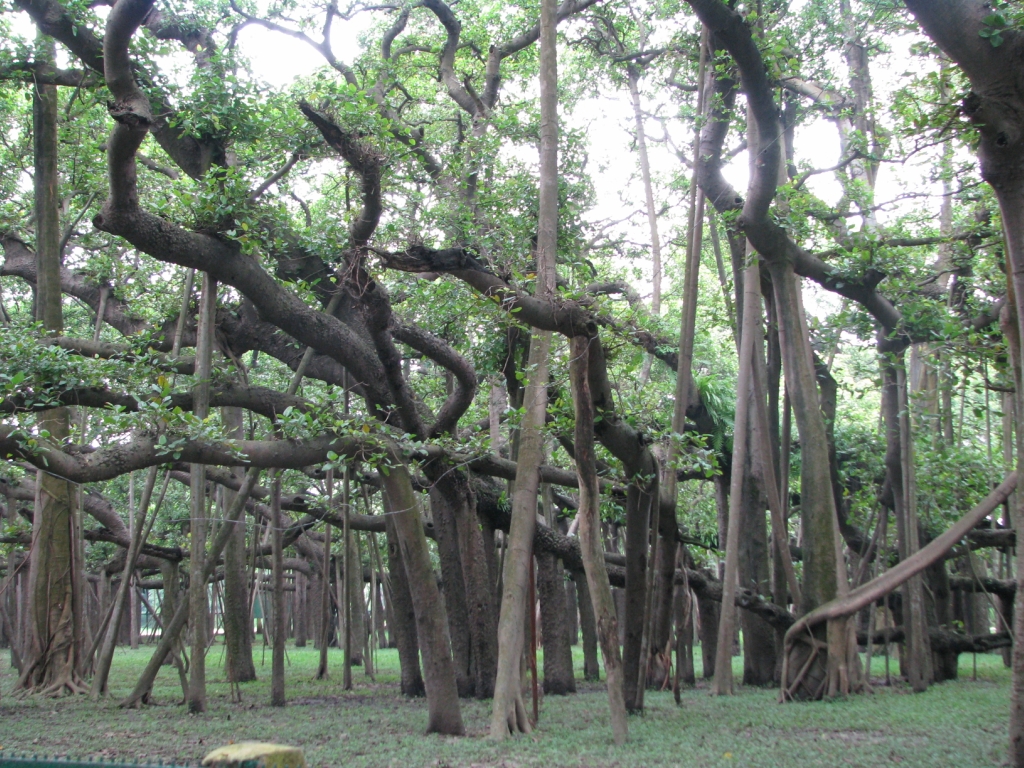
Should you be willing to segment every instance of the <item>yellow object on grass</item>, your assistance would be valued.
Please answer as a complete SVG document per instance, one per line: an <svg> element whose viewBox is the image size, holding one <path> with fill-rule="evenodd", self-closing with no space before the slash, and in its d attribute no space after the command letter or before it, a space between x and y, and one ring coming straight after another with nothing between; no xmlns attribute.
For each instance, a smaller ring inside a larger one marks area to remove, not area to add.
<svg viewBox="0 0 1024 768"><path fill-rule="evenodd" d="M219 768L231 768L244 765L256 768L307 768L303 750L298 747L261 742L241 742L219 748L209 753L203 760L203 766L215 766Z"/></svg>

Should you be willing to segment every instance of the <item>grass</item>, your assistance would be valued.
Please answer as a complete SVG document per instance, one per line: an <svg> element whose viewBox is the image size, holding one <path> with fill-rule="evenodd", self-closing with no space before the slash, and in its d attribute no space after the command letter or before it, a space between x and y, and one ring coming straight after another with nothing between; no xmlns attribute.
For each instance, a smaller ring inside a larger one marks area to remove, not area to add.
<svg viewBox="0 0 1024 768"><path fill-rule="evenodd" d="M176 673L163 669L154 690L157 705L138 710L119 711L115 701L129 691L152 651L146 648L117 651L110 681L113 698L95 705L83 697L58 699L18 698L10 693L16 678L4 653L0 659L0 754L22 752L104 760L197 762L210 750L234 740L273 740L304 747L310 768L457 766L773 766L798 768L846 766L998 766L1007 759L1009 674L998 655L978 656L978 681L971 681L971 656L961 656L961 678L913 696L905 686L879 687L876 694L823 703L777 705L775 690L740 688L734 697L710 697L706 684L685 691L679 708L668 692L648 692L646 715L630 719L630 743L620 748L611 744L603 684L581 684L578 695L543 699L539 726L533 734L496 743L486 738L489 702L463 701L463 715L469 735L465 739L422 735L427 715L424 700L406 700L397 691L398 662L395 651L381 651L377 681L371 682L360 667L354 670L355 690L340 691L340 652L331 650L331 681L312 681L319 654L311 648L289 648L286 709L269 708L270 653L261 667L261 648L255 651L259 681L242 686L243 703L232 703L222 670L222 648L215 645L207 661L209 708L205 715L189 716L181 705ZM578 680L582 677L582 659L576 647Z"/></svg>

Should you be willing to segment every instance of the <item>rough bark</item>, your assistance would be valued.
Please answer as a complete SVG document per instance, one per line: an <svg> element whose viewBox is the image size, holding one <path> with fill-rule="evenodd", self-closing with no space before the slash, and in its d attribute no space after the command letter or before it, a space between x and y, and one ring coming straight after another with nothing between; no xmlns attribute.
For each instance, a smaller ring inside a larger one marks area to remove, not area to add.
<svg viewBox="0 0 1024 768"><path fill-rule="evenodd" d="M383 486L386 508L395 527L414 609L419 647L423 660L423 677L428 705L428 719L427 732L461 736L465 731L462 719L448 633L442 617L441 599L431 566L429 552L421 520L419 502L413 489L410 476L397 451L392 449L394 463L400 465L392 468L386 477Z"/></svg>
<svg viewBox="0 0 1024 768"><path fill-rule="evenodd" d="M584 655L583 670L584 680L597 682L600 678L600 671L598 655L598 644L597 631L592 601L584 572L577 572L573 574L573 579L577 586L580 630Z"/></svg>
<svg viewBox="0 0 1024 768"><path fill-rule="evenodd" d="M208 597L204 573L208 530L205 468L204 464L194 463L190 468L190 559L189 622L191 642L188 708L191 713L203 713L206 708L205 657L208 645ZM212 366L214 320L216 308L217 282L204 272L200 299L199 328L197 335L196 377L193 412L197 418L204 419L209 415L209 397Z"/></svg>
<svg viewBox="0 0 1024 768"><path fill-rule="evenodd" d="M536 557L537 569L537 591L540 604L541 626L544 653L543 666L543 690L544 694L565 695L576 691L573 669L572 652L566 619L567 606L564 580L557 559L553 554L539 552Z"/></svg>
<svg viewBox="0 0 1024 768"><path fill-rule="evenodd" d="M728 695L733 693L732 653L736 612L731 608L737 586L739 566L740 539L747 534L742 527L742 509L745 498L745 481L748 468L749 441L751 421L748 416L751 398L754 361L754 336L758 331L760 314L759 307L759 273L756 259L752 258L744 273L743 320L741 327L736 409L726 539L725 569L723 579L723 607L719 618L713 687L715 695Z"/></svg>
<svg viewBox="0 0 1024 768"><path fill-rule="evenodd" d="M392 613L394 620L392 632L398 653L400 666L400 689L405 696L418 697L426 695L420 667L415 614L396 528L388 516L386 526L389 571L390 575Z"/></svg>
<svg viewBox="0 0 1024 768"><path fill-rule="evenodd" d="M28 636L23 648L23 667L17 687L54 695L65 691L80 692L77 674L82 652L80 629L81 608L79 547L74 502L77 492L73 484L61 477L40 470L36 479L37 493L34 508L32 537L28 573ZM56 85L39 84L33 87L33 133L35 214L37 269L39 276L35 300L36 318L50 335L61 336L63 328L62 297L60 285L60 244L58 150L58 106ZM59 445L69 436L70 420L67 408L57 408L40 415L39 428L50 432L50 441ZM39 46L42 59L52 63L54 53L52 41Z"/></svg>
<svg viewBox="0 0 1024 768"><path fill-rule="evenodd" d="M273 619L272 642L271 706L282 707L286 705L285 686L285 654L286 630L283 549L283 531L284 521L281 509L281 481L279 473L275 473L272 480L271 495L272 590Z"/></svg>
<svg viewBox="0 0 1024 768"><path fill-rule="evenodd" d="M586 337L574 336L570 345L570 376L574 403L576 464L580 490L579 512L579 535L580 549L594 616L598 638L605 666L613 740L618 744L624 743L628 737L627 713L623 690L624 686L623 671L620 653L616 613L603 556L604 545L601 534L599 508L600 499L594 447L594 412L589 373L591 340Z"/></svg>
<svg viewBox="0 0 1024 768"><path fill-rule="evenodd" d="M524 398L524 415L521 427L517 472L513 496L512 525L509 532L498 628L498 655L490 733L492 738L503 739L512 731L529 731L530 726L523 715L519 687L519 667L522 649L528 575L533 556L532 546L537 513L538 470L543 461L543 429L547 404L548 362L551 334L546 330L534 334L530 348L528 381ZM558 213L558 173L557 58L555 32L557 13L555 0L541 0L539 31L540 46L540 151L539 202L536 259L536 296L549 300L555 290Z"/></svg>
<svg viewBox="0 0 1024 768"><path fill-rule="evenodd" d="M233 527L224 550L223 617L225 656L225 673L228 680L235 683L248 682L257 679L252 656L252 622L250 617L248 580L246 565L246 525L240 524ZM243 412L236 408L223 408L222 416L227 434L240 439L243 435ZM231 507L236 493L224 486L224 507ZM240 483L242 473L236 468L231 472Z"/></svg>

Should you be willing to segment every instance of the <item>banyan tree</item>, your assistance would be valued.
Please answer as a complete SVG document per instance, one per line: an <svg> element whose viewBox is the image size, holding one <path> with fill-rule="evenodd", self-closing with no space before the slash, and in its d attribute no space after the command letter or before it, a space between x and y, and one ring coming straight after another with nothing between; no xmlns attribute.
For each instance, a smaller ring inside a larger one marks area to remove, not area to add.
<svg viewBox="0 0 1024 768"><path fill-rule="evenodd" d="M351 688L353 665L372 675L376 647L397 647L403 694L427 697L428 731L463 735L460 698L492 699L492 738L532 729L527 667L549 696L575 692L571 645L581 633L588 679L606 679L612 737L621 744L648 691L693 685L695 641L716 695L731 694L734 640L742 635L743 684L779 687L781 701L869 692L872 653L899 651L899 670L916 692L957 674L957 654L1008 649L1021 620L1014 552L1018 494L1022 244L1021 10L974 1L868 3L845 1L657 4L577 0L512 3L297 3L14 0L0 54L2 293L0 448L4 460L0 627L26 693L106 696L116 645L138 642L142 612L159 622L150 662L122 706L145 706L161 669L173 667L189 712L205 712L209 647L223 642L227 677L236 687L254 678L253 631L272 647L272 705L286 704L285 641L321 648L320 678L329 677L327 647L344 649L344 670L330 684ZM302 58L305 73L281 88L259 75L262 53L246 43L256 31ZM1013 763L1021 766L1023 658L1013 646ZM912 59L919 74L892 74Z"/></svg>

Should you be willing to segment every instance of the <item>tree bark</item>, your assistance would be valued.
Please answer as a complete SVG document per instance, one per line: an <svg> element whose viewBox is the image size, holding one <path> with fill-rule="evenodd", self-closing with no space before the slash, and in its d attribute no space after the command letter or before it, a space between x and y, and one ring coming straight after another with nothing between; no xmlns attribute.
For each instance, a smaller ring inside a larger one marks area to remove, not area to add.
<svg viewBox="0 0 1024 768"><path fill-rule="evenodd" d="M627 713L623 691L624 687L623 670L620 654L616 613L604 560L604 545L602 537L599 510L600 496L594 448L594 411L589 379L590 338L575 336L570 341L570 374L574 404L576 464L580 490L579 515L580 548L597 631L597 636L604 660L613 739L616 744L624 744L628 737Z"/></svg>
<svg viewBox="0 0 1024 768"><path fill-rule="evenodd" d="M543 690L544 694L564 695L576 692L573 670L572 652L566 619L567 610L565 584L557 558L551 553L538 552L537 557L537 589L540 605L542 638L544 651L543 668Z"/></svg>
<svg viewBox="0 0 1024 768"><path fill-rule="evenodd" d="M522 706L519 676L529 572L533 556L533 540L537 514L538 470L543 460L543 429L546 417L550 331L538 331L533 336L530 347L528 381L524 397L524 415L521 427L510 531L508 537L498 629L498 652L493 705L489 731L492 738L505 739L511 731L530 731ZM540 11L540 157L538 222L536 260L536 295L540 298L550 298L555 290L558 213L558 169L557 62L555 28L557 22L555 0L542 0Z"/></svg>
<svg viewBox="0 0 1024 768"><path fill-rule="evenodd" d="M471 633L463 565L459 547L455 515L449 495L445 493L434 483L429 492L431 514L435 530L443 589L443 596L456 673L456 680L460 697L472 697L475 691L471 645Z"/></svg>
<svg viewBox="0 0 1024 768"><path fill-rule="evenodd" d="M392 467L383 481L384 498L387 512L394 525L407 577L415 615L417 635L423 660L424 683L428 704L428 719L427 732L461 736L465 731L462 719L448 634L444 621L440 594L437 588L423 527L419 503L412 487L411 477L396 450L392 449Z"/></svg>
<svg viewBox="0 0 1024 768"><path fill-rule="evenodd" d="M752 393L751 388L754 364L754 338L759 322L759 275L757 261L750 252L750 264L744 272L743 315L740 338L739 366L729 502L725 566L723 581L723 608L719 618L714 677L712 689L715 695L729 695L733 693L732 653L736 611L732 607L738 579L740 540L746 533L742 528L742 511L748 462L749 440L751 421L748 416Z"/></svg>
<svg viewBox="0 0 1024 768"><path fill-rule="evenodd" d="M386 529L391 592L392 614L394 618L392 633L398 653L400 666L400 689L406 697L418 697L426 695L420 667L415 614L406 573L398 540L398 533L389 515L386 519Z"/></svg>
<svg viewBox="0 0 1024 768"><path fill-rule="evenodd" d="M78 547L75 502L77 491L72 483L40 470L37 474L32 537L28 573L28 636L23 648L23 667L17 687L54 695L64 691L81 692L77 671L82 652L80 627L81 605ZM36 318L48 333L59 337L63 330L59 207L60 203L58 161L58 103L56 85L33 84L34 207L36 236L37 283L35 301ZM49 441L59 446L70 434L70 420L67 408L57 408L41 413L38 428L49 432ZM44 38L40 43L37 56L52 68L54 53L53 41Z"/></svg>
<svg viewBox="0 0 1024 768"><path fill-rule="evenodd" d="M107 681L115 649L116 642L129 590L133 588L133 576L138 555L147 530L145 522L150 500L156 481L158 467L152 467L149 471L132 528L131 541L125 557L125 566L122 572L121 582L114 600L112 612L97 660L94 676L90 690L90 698L96 702L102 694L107 694ZM164 492L167 484L165 480Z"/></svg>
<svg viewBox="0 0 1024 768"><path fill-rule="evenodd" d="M585 573L575 572L572 577L577 587L577 600L579 611L579 622L584 656L583 673L585 681L599 681L600 677L597 630L592 599L588 587Z"/></svg>
<svg viewBox="0 0 1024 768"><path fill-rule="evenodd" d="M189 623L191 635L190 671L188 709L190 713L203 713L206 709L205 655L208 645L208 602L205 573L208 524L206 499L205 464L192 464L190 468L190 525L191 529L190 556ZM196 418L205 419L209 414L209 401L217 294L217 282L204 272L202 280L196 353L196 365L193 412Z"/></svg>
<svg viewBox="0 0 1024 768"><path fill-rule="evenodd" d="M285 686L285 654L286 630L283 549L283 533L284 521L281 510L281 484L280 473L275 471L271 485L271 518L272 574L273 583L272 590L273 620L272 641L271 706L282 707L286 705Z"/></svg>
<svg viewBox="0 0 1024 768"><path fill-rule="evenodd" d="M249 592L246 563L246 525L234 525L224 550L223 617L225 656L225 673L229 682L239 683L253 681L256 677L252 654L252 623L249 604ZM236 438L244 437L243 412L241 408L224 408L221 413L227 435ZM227 487L223 487L225 508L230 507L236 494ZM241 480L241 474L237 468L232 472Z"/></svg>

